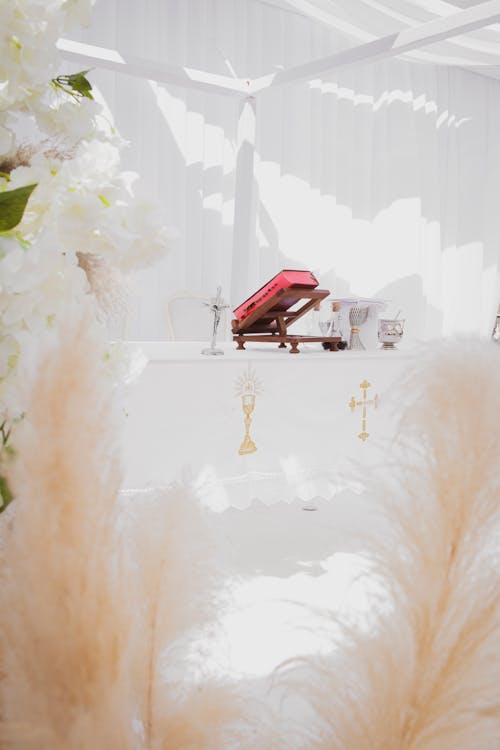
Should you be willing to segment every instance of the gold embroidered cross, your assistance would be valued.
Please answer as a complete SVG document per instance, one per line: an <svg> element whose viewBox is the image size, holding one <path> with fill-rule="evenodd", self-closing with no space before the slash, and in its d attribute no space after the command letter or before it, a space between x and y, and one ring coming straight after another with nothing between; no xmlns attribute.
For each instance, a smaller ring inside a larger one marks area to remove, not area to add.
<svg viewBox="0 0 500 750"><path fill-rule="evenodd" d="M358 405L363 408L362 413L362 430L357 436L364 442L369 437L369 433L366 431L367 411L367 407L372 404L376 410L378 407L378 402L379 398L377 393L372 400L367 399L367 391L372 385L365 379L359 386L363 392L363 399L357 402L353 395L348 405L353 413Z"/></svg>

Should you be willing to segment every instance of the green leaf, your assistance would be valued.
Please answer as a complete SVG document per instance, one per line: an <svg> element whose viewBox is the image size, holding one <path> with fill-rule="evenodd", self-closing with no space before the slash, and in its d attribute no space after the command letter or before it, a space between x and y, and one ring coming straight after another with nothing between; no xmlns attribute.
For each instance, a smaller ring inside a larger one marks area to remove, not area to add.
<svg viewBox="0 0 500 750"><path fill-rule="evenodd" d="M0 231L9 231L18 225L22 219L28 201L37 184L34 184L8 191L0 192Z"/></svg>
<svg viewBox="0 0 500 750"><path fill-rule="evenodd" d="M6 478L0 474L0 514L4 511L13 499L13 495Z"/></svg>
<svg viewBox="0 0 500 750"><path fill-rule="evenodd" d="M73 74L67 75L61 75L51 81L52 86L60 89L72 96L73 98L78 100L85 97L86 98L93 99L91 92L93 87L86 77L86 75L90 69Z"/></svg>
<svg viewBox="0 0 500 750"><path fill-rule="evenodd" d="M94 99L91 93L92 87L85 74L89 72L88 70L75 74L68 77L68 83L71 88L82 96L90 99Z"/></svg>
<svg viewBox="0 0 500 750"><path fill-rule="evenodd" d="M5 419L0 426L0 434L2 442L2 446L4 447L6 446L10 436L11 432L11 427L8 427L7 422Z"/></svg>
<svg viewBox="0 0 500 750"><path fill-rule="evenodd" d="M24 252L27 252L31 246L31 242L28 240L22 237L22 236L18 231L15 236L21 248Z"/></svg>

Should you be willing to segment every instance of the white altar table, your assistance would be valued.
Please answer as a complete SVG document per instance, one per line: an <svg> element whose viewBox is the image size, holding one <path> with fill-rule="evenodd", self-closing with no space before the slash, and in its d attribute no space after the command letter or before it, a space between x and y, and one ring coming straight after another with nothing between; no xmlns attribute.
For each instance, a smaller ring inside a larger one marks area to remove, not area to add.
<svg viewBox="0 0 500 750"><path fill-rule="evenodd" d="M405 351L327 352L318 345L303 346L299 355L264 344L248 344L246 351L237 351L232 343L223 345L224 356L203 356L200 352L205 344L193 342L142 342L138 345L149 360L138 380L128 393L125 406L126 420L124 442L125 488L134 489L166 485L179 480L189 481L202 502L218 512L232 506L242 509L257 501L267 504L292 501L298 498L305 502L332 496L346 487L354 487L361 474L380 458L394 434L396 419L387 397L388 391L412 362L413 354Z"/></svg>

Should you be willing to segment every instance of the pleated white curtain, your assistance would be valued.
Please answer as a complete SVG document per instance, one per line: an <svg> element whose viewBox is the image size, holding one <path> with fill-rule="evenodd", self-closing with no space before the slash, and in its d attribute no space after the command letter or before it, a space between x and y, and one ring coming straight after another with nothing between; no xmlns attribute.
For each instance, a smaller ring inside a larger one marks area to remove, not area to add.
<svg viewBox="0 0 500 750"><path fill-rule="evenodd" d="M500 86L496 82L457 70L394 61L343 73L329 81L325 80L284 92L281 100L269 97L262 108L259 175L260 196L258 264L266 277L279 264L304 262L340 295L374 295L389 299L394 313L400 308L408 321L408 334L419 339L443 334L487 332L491 326L496 302L499 297L500 221L500 146L494 130L500 125Z"/></svg>
<svg viewBox="0 0 500 750"><path fill-rule="evenodd" d="M425 338L454 333L488 333L500 295L500 82L461 69L392 60L263 93L257 100L256 231L248 266L233 261L239 247L232 248L238 103L228 97L198 93L99 70L91 74L123 135L129 140L128 167L138 170L165 207L165 219L177 226L180 236L165 262L133 279L133 302L125 336L136 339L165 339L165 306L168 296L185 288L211 294L220 283L228 295L233 288L248 294L283 267L311 268L335 294L376 295L389 299L393 312L401 308L411 338ZM352 46L353 40L321 23L257 0L144 0L99 0L96 6L92 26L81 39L142 57L250 78ZM235 307L242 299L229 300Z"/></svg>

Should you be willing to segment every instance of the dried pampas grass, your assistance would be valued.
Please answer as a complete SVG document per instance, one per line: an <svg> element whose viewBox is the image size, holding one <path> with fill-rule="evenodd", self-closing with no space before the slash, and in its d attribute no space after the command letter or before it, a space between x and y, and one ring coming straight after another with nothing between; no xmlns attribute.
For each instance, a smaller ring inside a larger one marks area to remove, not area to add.
<svg viewBox="0 0 500 750"><path fill-rule="evenodd" d="M128 611L120 578L114 574L112 563L116 502L121 477L112 425L113 417L97 344L90 321L82 321L76 329L68 328L62 335L60 345L41 362L26 417L16 436L17 460L12 478L15 515L4 535L4 568L0 587L1 637L5 676L1 686L1 715L10 734L17 727L19 747L33 747L33 735L37 749L89 747L88 737L99 737L101 746L116 747L128 745L130 705L124 664L129 632Z"/></svg>
<svg viewBox="0 0 500 750"><path fill-rule="evenodd" d="M338 650L320 661L308 660L281 673L297 701L309 703L295 724L280 730L264 707L230 694L227 687L189 673L189 648L217 609L217 581L212 564L212 542L202 511L184 488L119 498L120 479L110 379L105 377L93 326L84 321L63 333L59 346L44 359L35 381L28 416L17 435L18 458L12 480L16 498L11 512L2 516L2 566L0 572L0 746L42 750L88 750L98 748L145 750L221 750L225 748L306 748L310 750L494 750L500 741L500 590L497 571L500 522L498 447L500 440L500 351L492 345L468 344L467 353L451 344L424 358L405 386L400 435L390 459L369 487L380 516L379 532L356 537L378 584L371 595L372 630L337 619Z"/></svg>
<svg viewBox="0 0 500 750"><path fill-rule="evenodd" d="M216 572L212 537L202 509L185 488L179 487L167 491L145 492L140 500L128 503L127 521L121 532L129 553L128 562L129 595L136 604L132 625L129 667L135 690L135 699L142 726L143 748L170 750L193 748L220 750L229 724L241 715L241 703L225 685L195 674L188 646L202 648L202 628L214 620L218 601Z"/></svg>
<svg viewBox="0 0 500 750"><path fill-rule="evenodd" d="M365 539L363 551L373 564L380 593L372 596L372 629L369 633L339 620L339 650L330 659L303 664L288 673L289 684L307 697L317 714L304 743L308 750L492 750L500 745L500 591L498 570L500 525L500 351L492 345L469 342L462 344L443 344L439 352L427 354L405 384L400 436L390 460L368 488L379 508L384 534Z"/></svg>
<svg viewBox="0 0 500 750"><path fill-rule="evenodd" d="M25 166L27 167L31 165L31 160L37 149L34 145L25 143L18 146L11 154L4 156L0 163L0 172L4 175L8 175L17 168L21 166Z"/></svg>
<svg viewBox="0 0 500 750"><path fill-rule="evenodd" d="M106 321L121 320L127 315L127 289L125 280L121 272L116 268L110 265L108 261L100 256L90 253L77 252L78 265L85 272L91 291L95 296L101 317Z"/></svg>
<svg viewBox="0 0 500 750"><path fill-rule="evenodd" d="M210 538L201 510L187 491L180 490L119 500L120 472L117 454L110 378L105 375L93 325L85 320L64 332L57 348L44 358L35 381L26 420L17 434L18 459L12 479L15 495L12 518L2 525L3 565L0 574L0 637L3 678L0 685L0 745L43 750L145 749L222 748L223 724L234 715L235 705L224 686L185 684L185 650L179 645L183 637L213 615L214 591Z"/></svg>
<svg viewBox="0 0 500 750"><path fill-rule="evenodd" d="M60 161L65 161L74 158L76 151L76 147L72 145L67 145L62 137L56 136L54 137L46 138L36 143L23 143L19 145L9 154L4 156L0 162L0 174L9 175L19 167L27 167L31 166L32 160L37 153L41 153L48 158Z"/></svg>

